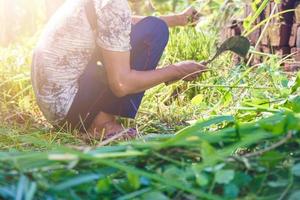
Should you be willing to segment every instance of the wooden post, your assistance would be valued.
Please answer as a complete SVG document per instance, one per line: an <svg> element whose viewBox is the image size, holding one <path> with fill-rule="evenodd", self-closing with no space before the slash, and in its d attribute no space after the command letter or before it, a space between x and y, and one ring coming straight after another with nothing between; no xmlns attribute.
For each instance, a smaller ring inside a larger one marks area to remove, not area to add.
<svg viewBox="0 0 300 200"><path fill-rule="evenodd" d="M291 33L291 27L285 23L272 23L268 28L269 43L270 46L280 47L289 45L289 41Z"/></svg>

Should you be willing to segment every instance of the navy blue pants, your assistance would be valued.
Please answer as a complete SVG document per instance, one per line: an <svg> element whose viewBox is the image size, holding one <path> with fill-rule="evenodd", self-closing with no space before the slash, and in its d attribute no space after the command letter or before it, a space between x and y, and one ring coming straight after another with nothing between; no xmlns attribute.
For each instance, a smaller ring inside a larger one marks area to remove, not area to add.
<svg viewBox="0 0 300 200"><path fill-rule="evenodd" d="M143 97L144 96L144 92L127 96L125 97L119 98L114 95L106 81L106 75L104 67L97 65L99 54L99 49L96 49L93 57L85 70L84 74L80 77L79 84L79 89L67 116L63 123L64 125L66 124L73 129L85 130L89 128L98 113L103 112L118 116L129 118L135 118ZM142 71L155 70L166 46L169 38L169 31L166 23L159 18L151 17L147 17L132 27L131 36L131 56L130 60L131 68L137 70Z"/></svg>

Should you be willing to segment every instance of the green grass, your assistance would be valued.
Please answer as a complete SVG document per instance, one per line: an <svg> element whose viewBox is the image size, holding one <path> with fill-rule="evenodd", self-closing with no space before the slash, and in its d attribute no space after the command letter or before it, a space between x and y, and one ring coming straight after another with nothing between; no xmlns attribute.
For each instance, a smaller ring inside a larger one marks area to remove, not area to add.
<svg viewBox="0 0 300 200"><path fill-rule="evenodd" d="M107 147L96 148L97 142L93 140L91 148L77 137L75 133L65 133L52 129L42 116L35 102L30 82L30 60L33 43L26 42L1 50L1 108L0 140L2 149L0 171L0 194L3 198L12 199L20 197L31 199L70 199L96 198L117 199L218 199L226 198L263 199L285 198L298 191L299 142L299 98L297 94L300 79L293 75L289 75L281 70L279 58L271 55L265 58L265 62L254 68L243 65L234 65L230 55L226 55L211 65L212 70L192 83L180 82L166 87L162 85L148 91L136 121L122 120L125 125L137 127L144 136L135 142L122 143ZM188 59L202 60L209 58L209 53L214 51L217 35L213 33L207 35L191 29L177 29L172 31L172 37L161 64L166 64ZM273 144L280 144L283 140L283 144L273 148Z"/></svg>
<svg viewBox="0 0 300 200"><path fill-rule="evenodd" d="M32 50L36 39L30 39L0 50L0 90L0 198L7 199L155 199L273 199L297 199L299 195L300 169L300 139L300 99L299 94L300 74L283 72L281 67L282 59L272 55L265 55L263 63L256 66L248 66L244 63L234 64L232 55L224 55L209 66L212 70L206 73L196 81L189 83L179 82L170 86L160 85L148 91L135 121L122 119L124 126L136 126L141 133L141 137L136 141L119 143L104 147L97 147L98 141L92 141L89 145L77 138L77 133L67 133L53 129L42 116L36 104L30 82L30 66ZM189 59L200 61L209 58L218 42L218 30L199 28L195 30L188 28L175 29L171 31L171 39L161 62L162 65Z"/></svg>

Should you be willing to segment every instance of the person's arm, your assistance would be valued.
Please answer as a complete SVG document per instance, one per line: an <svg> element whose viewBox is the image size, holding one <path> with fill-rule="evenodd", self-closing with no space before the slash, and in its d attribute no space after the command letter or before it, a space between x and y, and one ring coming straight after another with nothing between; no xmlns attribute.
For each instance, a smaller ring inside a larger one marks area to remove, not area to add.
<svg viewBox="0 0 300 200"><path fill-rule="evenodd" d="M183 11L182 13L170 15L160 16L159 17L167 23L169 27L181 26L185 26L191 23L192 24L198 20L200 16L200 15L194 7L190 7ZM146 17L144 16L133 16L132 19L132 23L135 24L137 23L144 18Z"/></svg>
<svg viewBox="0 0 300 200"><path fill-rule="evenodd" d="M168 66L160 69L148 71L138 71L131 69L130 64L130 52L119 52L102 49L103 63L106 69L109 85L112 90L116 96L120 97L141 92L151 88L161 83L177 80L184 78L184 80L189 81L195 79L198 75L202 73L205 68L204 64L197 63L193 61L187 61ZM194 74L190 76L189 74Z"/></svg>

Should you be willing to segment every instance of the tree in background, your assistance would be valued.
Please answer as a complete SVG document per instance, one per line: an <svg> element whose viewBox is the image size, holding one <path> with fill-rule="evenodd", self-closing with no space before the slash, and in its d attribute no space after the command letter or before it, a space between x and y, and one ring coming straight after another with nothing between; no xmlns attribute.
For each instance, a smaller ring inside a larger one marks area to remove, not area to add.
<svg viewBox="0 0 300 200"><path fill-rule="evenodd" d="M156 10L151 0L132 0L128 1L130 2L133 12L138 15L149 14L153 13Z"/></svg>
<svg viewBox="0 0 300 200"><path fill-rule="evenodd" d="M14 26L16 18L15 19L16 11L16 5L17 1L15 0L0 0L0 45L7 45L12 42L15 38L15 31L14 31L16 27Z"/></svg>
<svg viewBox="0 0 300 200"><path fill-rule="evenodd" d="M47 18L50 18L55 12L62 4L65 1L63 0L45 0L45 1L46 8Z"/></svg>
<svg viewBox="0 0 300 200"><path fill-rule="evenodd" d="M0 0L0 46L6 46L10 44L15 41L19 38L25 35L29 35L34 34L38 30L38 26L45 23L46 19L49 19L50 17L65 0Z"/></svg>
<svg viewBox="0 0 300 200"><path fill-rule="evenodd" d="M38 30L39 30L38 26L43 25L63 3L66 0L0 0L0 46L6 46L14 42L19 38L25 36L34 34ZM179 3L184 4L185 6L197 0L129 0L133 10L135 14L150 15L157 11L158 12L168 12L176 9Z"/></svg>

